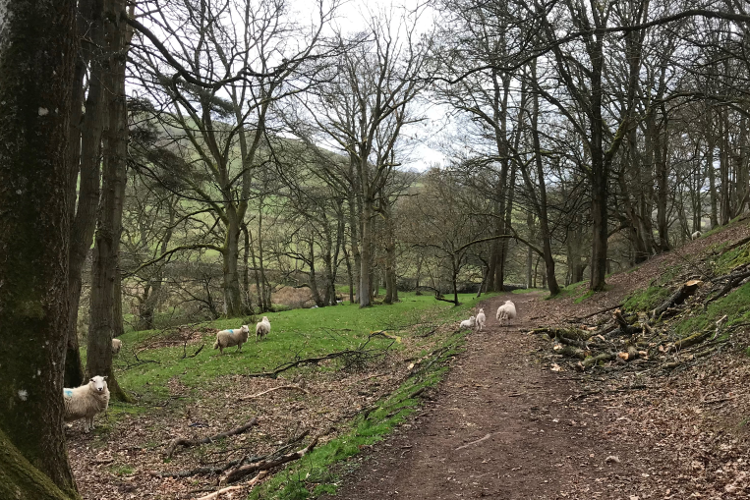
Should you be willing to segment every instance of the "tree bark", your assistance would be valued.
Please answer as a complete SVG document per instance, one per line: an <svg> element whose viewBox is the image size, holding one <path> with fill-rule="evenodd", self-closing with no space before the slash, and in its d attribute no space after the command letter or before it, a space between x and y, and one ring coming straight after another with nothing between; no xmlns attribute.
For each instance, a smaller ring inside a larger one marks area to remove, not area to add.
<svg viewBox="0 0 750 500"><path fill-rule="evenodd" d="M121 307L115 309L115 287L120 285L119 252L125 184L128 134L125 92L125 54L129 41L129 28L124 18L126 5L125 0L113 0L105 5L105 36L107 53L109 57L107 70L104 76L106 92L107 117L103 135L103 163L102 192L97 223L92 271L91 297L86 372L89 377L97 375L106 376L111 395L114 399L125 400L129 399L117 382L112 369L111 340L122 322Z"/></svg>
<svg viewBox="0 0 750 500"><path fill-rule="evenodd" d="M78 35L83 46L76 63L71 120L69 128L69 147L68 156L71 167L71 203L76 203L76 185L79 184L75 215L71 222L71 235L69 265L69 296L70 306L64 383L67 388L82 385L83 373L80 355L77 327L82 281L82 273L86 258L90 250L96 221L96 209L99 201L100 187L99 180L100 172L101 137L103 125L103 110L101 81L102 75L102 62L98 52L104 41L101 16L103 8L103 0L87 0L79 3ZM83 79L87 64L91 64L88 82L88 94L85 101L86 114L82 113L83 99Z"/></svg>
<svg viewBox="0 0 750 500"><path fill-rule="evenodd" d="M3 146L0 150L0 330L3 340L0 361L0 498L77 498L74 479L68 462L66 444L62 428L63 406L62 394L66 344L68 333L68 261L70 236L71 172L66 155L75 56L77 52L75 24L76 3L71 0L46 2L16 0L3 2L0 36L0 137Z"/></svg>

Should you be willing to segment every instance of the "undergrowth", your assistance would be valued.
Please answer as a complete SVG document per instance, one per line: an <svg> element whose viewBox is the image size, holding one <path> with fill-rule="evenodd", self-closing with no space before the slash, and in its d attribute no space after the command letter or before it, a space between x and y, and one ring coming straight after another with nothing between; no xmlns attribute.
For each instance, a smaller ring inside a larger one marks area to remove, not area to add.
<svg viewBox="0 0 750 500"><path fill-rule="evenodd" d="M633 291L626 299L623 305L623 310L629 312L648 311L652 310L662 303L670 294L670 290L662 286L649 286L649 288Z"/></svg>

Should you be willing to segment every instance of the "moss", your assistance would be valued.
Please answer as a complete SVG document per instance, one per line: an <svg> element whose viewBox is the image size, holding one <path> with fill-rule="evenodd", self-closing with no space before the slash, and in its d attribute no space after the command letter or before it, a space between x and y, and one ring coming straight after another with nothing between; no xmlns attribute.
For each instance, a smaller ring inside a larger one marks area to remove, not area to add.
<svg viewBox="0 0 750 500"><path fill-rule="evenodd" d="M654 309L664 301L669 296L670 292L666 287L658 286L651 286L645 289L635 291L628 296L623 305L623 310L629 312L648 311Z"/></svg>
<svg viewBox="0 0 750 500"><path fill-rule="evenodd" d="M733 249L719 256L714 263L714 272L718 275L722 275L728 273L737 266L750 262L750 243L749 243Z"/></svg>
<svg viewBox="0 0 750 500"><path fill-rule="evenodd" d="M65 492L58 488L47 476L31 465L0 429L0 498L4 499L25 500L72 500L81 498L74 492Z"/></svg>
<svg viewBox="0 0 750 500"><path fill-rule="evenodd" d="M713 323L727 314L729 320L726 326L750 321L750 283L747 283L727 295L709 304L707 310L700 309L698 313L676 323L675 328L675 332L682 337L686 337L705 329L713 327Z"/></svg>

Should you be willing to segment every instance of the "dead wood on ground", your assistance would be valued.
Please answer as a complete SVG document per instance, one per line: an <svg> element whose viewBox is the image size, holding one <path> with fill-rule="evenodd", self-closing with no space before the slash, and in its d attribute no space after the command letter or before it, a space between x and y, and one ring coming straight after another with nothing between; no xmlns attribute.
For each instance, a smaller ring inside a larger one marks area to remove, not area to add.
<svg viewBox="0 0 750 500"><path fill-rule="evenodd" d="M191 440L189 439L178 439L173 442L168 449L167 458L171 458L173 454L178 446L189 447L210 443L216 440L243 433L252 427L256 425L258 420L255 417L245 424L232 430L228 431L204 438Z"/></svg>

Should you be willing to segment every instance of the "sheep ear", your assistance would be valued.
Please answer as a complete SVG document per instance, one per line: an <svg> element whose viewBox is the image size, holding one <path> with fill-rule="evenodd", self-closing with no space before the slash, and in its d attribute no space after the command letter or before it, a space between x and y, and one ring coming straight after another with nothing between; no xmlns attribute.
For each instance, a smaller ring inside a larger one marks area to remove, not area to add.
<svg viewBox="0 0 750 500"><path fill-rule="evenodd" d="M108 376L103 376L103 379L106 380L107 380Z"/></svg>

